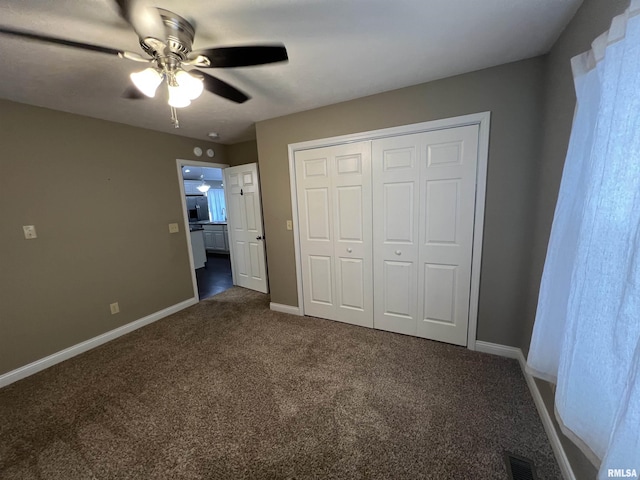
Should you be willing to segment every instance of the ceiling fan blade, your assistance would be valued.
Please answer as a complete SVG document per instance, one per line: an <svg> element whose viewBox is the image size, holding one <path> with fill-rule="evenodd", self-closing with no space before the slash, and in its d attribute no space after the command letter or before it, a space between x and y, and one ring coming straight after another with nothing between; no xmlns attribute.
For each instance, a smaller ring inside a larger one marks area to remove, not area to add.
<svg viewBox="0 0 640 480"><path fill-rule="evenodd" d="M125 51L118 55L122 58L133 61L143 63L148 63L153 62L153 58L145 58L138 54L133 52L127 52Z"/></svg>
<svg viewBox="0 0 640 480"><path fill-rule="evenodd" d="M199 66L207 68L219 68L242 67L289 61L287 51L284 45L280 44L278 45L264 45L223 47L207 49L193 52L189 55L189 59L197 59L199 56L208 58L208 66L198 62Z"/></svg>
<svg viewBox="0 0 640 480"><path fill-rule="evenodd" d="M160 40L165 38L165 30L163 21L158 10L146 4L145 0L114 0L119 8L121 16L131 25L136 33L141 39L152 38Z"/></svg>
<svg viewBox="0 0 640 480"><path fill-rule="evenodd" d="M0 34L8 35L46 43L64 46L78 49L92 51L107 54L116 55L122 57L129 53L119 50L107 47L80 42L54 37L39 34L27 31L10 29L5 27L0 27Z"/></svg>
<svg viewBox="0 0 640 480"><path fill-rule="evenodd" d="M249 99L250 97L244 93L227 83L204 72L196 70L191 70L188 72L202 78L206 90L217 95L237 103L243 103Z"/></svg>

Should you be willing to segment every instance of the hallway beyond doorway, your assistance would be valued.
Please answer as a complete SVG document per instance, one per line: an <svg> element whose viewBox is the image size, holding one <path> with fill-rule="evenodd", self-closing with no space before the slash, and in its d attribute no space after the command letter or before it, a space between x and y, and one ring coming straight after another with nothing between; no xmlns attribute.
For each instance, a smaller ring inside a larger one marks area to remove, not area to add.
<svg viewBox="0 0 640 480"><path fill-rule="evenodd" d="M227 290L233 286L230 257L229 254L221 254L207 253L207 257L206 266L196 270L196 274L199 297L202 300Z"/></svg>

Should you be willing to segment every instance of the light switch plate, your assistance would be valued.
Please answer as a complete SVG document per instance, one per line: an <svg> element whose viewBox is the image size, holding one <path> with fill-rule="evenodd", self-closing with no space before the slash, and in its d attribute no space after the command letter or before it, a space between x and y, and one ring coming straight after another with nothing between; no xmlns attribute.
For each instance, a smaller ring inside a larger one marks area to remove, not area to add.
<svg viewBox="0 0 640 480"><path fill-rule="evenodd" d="M31 225L24 225L23 228L25 239L33 239L37 238L36 229L35 231L35 226Z"/></svg>
<svg viewBox="0 0 640 480"><path fill-rule="evenodd" d="M169 232L172 233L178 233L179 231L179 227L177 223L170 223L169 226Z"/></svg>
<svg viewBox="0 0 640 480"><path fill-rule="evenodd" d="M287 230L292 230L292 220L287 220L286 225Z"/></svg>
<svg viewBox="0 0 640 480"><path fill-rule="evenodd" d="M112 315L120 312L119 305L118 301L110 304L110 310Z"/></svg>

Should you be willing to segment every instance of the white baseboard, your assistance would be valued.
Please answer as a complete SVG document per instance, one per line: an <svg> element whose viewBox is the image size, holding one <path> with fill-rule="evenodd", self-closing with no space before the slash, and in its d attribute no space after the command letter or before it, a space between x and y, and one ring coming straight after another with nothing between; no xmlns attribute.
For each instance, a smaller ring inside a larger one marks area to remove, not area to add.
<svg viewBox="0 0 640 480"><path fill-rule="evenodd" d="M476 341L476 350L481 352L517 359L527 383L542 422L546 433L559 465L561 471L565 480L576 480L576 478L569 461L563 448L549 413L545 406L541 395L533 376L526 372L526 360L521 349L519 348L481 341Z"/></svg>
<svg viewBox="0 0 640 480"><path fill-rule="evenodd" d="M105 343L177 312L198 303L198 299L194 297L137 320L75 345L1 375L0 376L0 388L27 377L61 362L101 345Z"/></svg>
<svg viewBox="0 0 640 480"><path fill-rule="evenodd" d="M301 311L299 307L281 304L270 302L270 309L274 311L291 314L293 315L302 316Z"/></svg>
<svg viewBox="0 0 640 480"><path fill-rule="evenodd" d="M520 348L486 342L477 340L475 343L475 350L483 353L487 353L505 357L512 358L519 360L521 366L525 363L523 354Z"/></svg>

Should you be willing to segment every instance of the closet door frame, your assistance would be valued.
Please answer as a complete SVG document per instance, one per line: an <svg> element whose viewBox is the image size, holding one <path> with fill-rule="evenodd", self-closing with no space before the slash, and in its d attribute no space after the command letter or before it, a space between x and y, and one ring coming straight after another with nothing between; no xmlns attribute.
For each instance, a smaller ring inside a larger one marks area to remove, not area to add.
<svg viewBox="0 0 640 480"><path fill-rule="evenodd" d="M476 350L476 340L483 234L490 125L490 111L473 114L376 130L289 144L288 149L290 181L297 289L298 307L292 307L290 312L305 316L303 294L300 237L298 219L298 208L295 163L295 154L298 151L390 137L472 125L479 125L478 149L472 255L470 298L467 340L467 349Z"/></svg>

